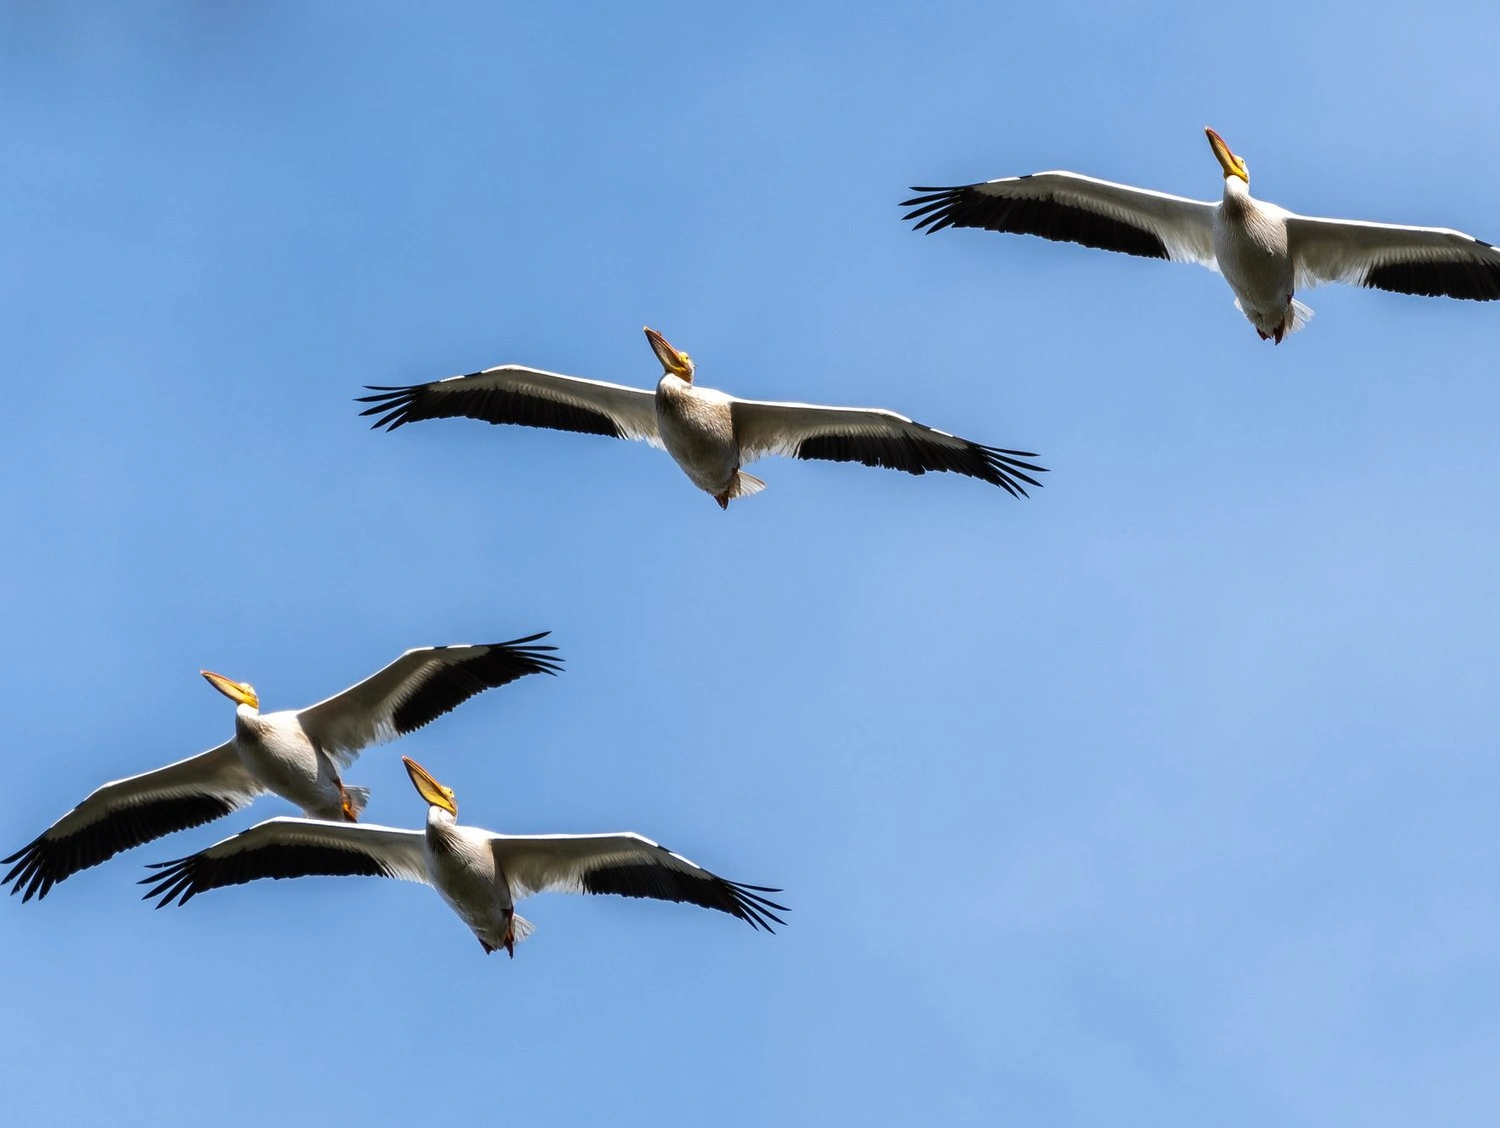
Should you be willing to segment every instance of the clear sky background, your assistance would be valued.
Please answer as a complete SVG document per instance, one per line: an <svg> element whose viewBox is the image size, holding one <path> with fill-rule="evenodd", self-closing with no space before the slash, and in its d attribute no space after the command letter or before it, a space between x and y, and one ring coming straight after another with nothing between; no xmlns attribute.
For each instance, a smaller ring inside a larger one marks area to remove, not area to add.
<svg viewBox="0 0 1500 1128"><path fill-rule="evenodd" d="M1209 271L975 231L914 235L897 209L908 188L1062 168L1208 199L1223 183L1201 129L1212 124L1251 163L1257 195L1312 214L1453 226L1500 243L1495 6L1491 5L610 5L390 4L6 5L0 12L5 403L0 419L5 746L0 848L17 849L97 785L217 745L233 718L199 668L255 682L268 708L299 707L347 686L409 647L553 631L568 671L495 691L356 765L375 822L418 826L424 810L398 763L407 752L456 789L465 822L517 833L636 829L730 878L785 887L789 927L766 937L723 915L651 902L548 896L523 907L538 929L512 960L489 957L429 889L336 878L246 885L156 913L136 899L143 863L179 856L288 808L279 800L118 857L31 904L0 903L0 964L8 970L0 1059L8 1122L687 1124L1494 1125L1500 1111L1500 848L1495 837L1500 307L1328 288L1302 295L1319 316L1279 349L1262 343ZM759 464L768 491L722 513L658 451L602 439L447 420L371 434L352 401L363 385L419 382L510 361L648 387L660 375L643 324L695 355L702 382L752 397L885 406L982 442L1039 451L1047 486L1023 502L976 481L779 460Z"/></svg>

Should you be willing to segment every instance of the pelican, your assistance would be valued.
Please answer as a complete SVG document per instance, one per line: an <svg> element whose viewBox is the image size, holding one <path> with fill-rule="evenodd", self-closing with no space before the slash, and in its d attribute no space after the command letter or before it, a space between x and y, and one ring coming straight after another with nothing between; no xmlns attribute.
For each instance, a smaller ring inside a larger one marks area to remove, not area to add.
<svg viewBox="0 0 1500 1128"><path fill-rule="evenodd" d="M1026 472L1044 469L1022 460L1035 454L983 446L925 426L887 410L745 400L694 383L695 365L687 353L676 350L658 332L646 327L645 335L665 370L654 392L511 365L408 387L368 386L375 394L356 401L375 404L360 414L379 416L371 427L392 430L415 421L462 416L499 424L516 424L642 440L668 451L689 478L727 510L729 500L761 492L766 483L742 470L743 465L766 455L855 462L920 474L930 471L951 471L998 485L1014 496L1027 495L1023 484L1040 485Z"/></svg>
<svg viewBox="0 0 1500 1128"><path fill-rule="evenodd" d="M781 890L727 881L636 833L512 836L458 824L455 794L411 758L402 757L414 787L429 805L425 831L287 817L270 819L188 857L151 866L156 872L139 882L150 887L142 899L182 905L200 892L259 879L328 875L385 876L431 885L475 935L487 955L502 948L513 958L515 944L533 932L533 926L515 912L515 901L539 892L604 893L690 903L728 913L759 929L786 923L775 913L789 910L761 895Z"/></svg>
<svg viewBox="0 0 1500 1128"><path fill-rule="evenodd" d="M270 791L292 802L314 818L355 821L368 800L368 789L346 786L340 776L364 748L415 731L482 691L504 685L529 674L558 672L560 659L551 657L552 646L530 646L547 632L503 643L411 649L380 671L343 692L299 711L259 712L259 698L252 686L206 670L201 674L216 689L236 703L234 736L214 749L156 770L103 784L22 850L0 861L0 865L13 865L0 884L12 884L11 895L24 891L23 901L45 897L55 884L128 848L225 816Z"/></svg>
<svg viewBox="0 0 1500 1128"><path fill-rule="evenodd" d="M1136 255L1202 264L1222 273L1235 295L1237 306L1264 340L1280 341L1312 318L1312 311L1294 298L1295 290L1336 281L1401 293L1485 301L1500 299L1500 250L1474 237L1455 230L1303 216L1250 196L1248 166L1212 128L1205 133L1224 174L1223 200L1217 205L1058 170L955 187L912 187L920 195L900 205L915 208L904 217L929 233L953 226L1026 234Z"/></svg>

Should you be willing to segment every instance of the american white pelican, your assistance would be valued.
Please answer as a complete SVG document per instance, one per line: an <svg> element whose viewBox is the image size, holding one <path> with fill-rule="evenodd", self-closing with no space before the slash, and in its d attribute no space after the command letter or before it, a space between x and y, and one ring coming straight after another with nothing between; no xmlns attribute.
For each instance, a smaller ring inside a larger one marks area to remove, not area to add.
<svg viewBox="0 0 1500 1128"><path fill-rule="evenodd" d="M360 414L380 416L372 426L392 430L415 421L462 416L499 424L515 424L641 440L668 451L691 480L727 509L729 500L758 493L766 484L740 467L768 454L836 461L852 461L919 474L929 471L950 471L988 481L1019 497L1027 494L1022 483L1040 485L1026 472L1044 469L1019 459L1036 457L1032 453L983 446L919 424L887 410L745 400L694 383L695 367L688 354L675 349L658 333L648 328L644 331L665 370L654 392L511 365L407 387L369 386L377 394L357 399L375 405Z"/></svg>
<svg viewBox="0 0 1500 1128"><path fill-rule="evenodd" d="M411 649L380 671L343 692L299 711L258 712L259 699L253 687L204 670L208 682L236 703L234 737L213 749L169 766L102 785L20 851L0 861L0 865L13 865L0 884L14 883L10 893L44 898L53 885L122 851L176 831L200 825L244 807L266 792L278 794L317 818L355 820L368 799L368 789L345 786L340 774L364 748L414 731L484 690L502 686L529 674L558 672L560 659L552 657L553 646L529 646L548 631L504 643Z"/></svg>
<svg viewBox="0 0 1500 1128"><path fill-rule="evenodd" d="M200 892L263 878L358 875L391 877L431 885L473 932L487 954L503 947L513 958L515 944L531 933L533 926L514 912L515 901L539 892L601 893L690 903L728 913L769 932L787 908L760 895L781 890L727 881L637 834L509 836L458 824L455 795L413 760L402 757L413 783L429 806L425 831L284 817L270 819L186 858L150 866L158 871L139 883L150 886L143 899L157 899L157 909L175 901L181 906Z"/></svg>
<svg viewBox="0 0 1500 1128"><path fill-rule="evenodd" d="M1205 132L1224 173L1223 202L1215 204L1105 181L1066 171L1051 171L955 187L912 187L921 194L901 205L916 208L903 217L929 233L953 226L1026 234L1136 255L1202 264L1222 273L1236 296L1236 304L1263 338L1278 342L1310 320L1313 311L1294 299L1294 291L1330 281L1409 294L1488 301L1500 298L1500 250L1472 236L1454 230L1302 216L1250 196L1248 166L1213 129Z"/></svg>

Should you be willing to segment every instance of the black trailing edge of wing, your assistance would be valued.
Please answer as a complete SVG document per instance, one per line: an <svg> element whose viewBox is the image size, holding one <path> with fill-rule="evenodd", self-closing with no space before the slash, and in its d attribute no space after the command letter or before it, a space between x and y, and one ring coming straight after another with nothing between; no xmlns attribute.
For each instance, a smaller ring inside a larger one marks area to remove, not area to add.
<svg viewBox="0 0 1500 1128"><path fill-rule="evenodd" d="M894 469L917 475L930 471L958 473L997 485L1016 497L1029 496L1022 482L1040 488L1041 484L1027 472L1043 473L1047 469L1020 459L1036 457L1034 453L989 447L965 441L962 447L954 447L940 442L927 442L910 435L836 435L814 436L801 442L796 451L796 458L807 460L854 461L868 466Z"/></svg>
<svg viewBox="0 0 1500 1128"><path fill-rule="evenodd" d="M1163 241L1152 232L1078 206L1058 201L1054 196L1033 199L996 196L981 191L981 184L950 187L914 186L909 190L923 194L902 202L901 207L915 208L902 218L916 221L914 229L930 233L949 227L981 228L998 232L1035 235L1049 240L1066 242L1143 257L1166 259L1170 257Z"/></svg>
<svg viewBox="0 0 1500 1128"><path fill-rule="evenodd" d="M562 660L553 656L556 646L527 646L551 633L545 631L527 637L490 645L484 653L460 663L436 667L408 698L393 711L392 720L398 734L405 735L426 725L479 693L505 685L527 675L543 673L553 675L560 673Z"/></svg>
<svg viewBox="0 0 1500 1128"><path fill-rule="evenodd" d="M1363 282L1365 287L1421 296L1443 296L1452 298L1485 301L1500 299L1500 264L1473 260L1451 260L1391 261L1368 270ZM1489 246L1476 238L1475 243L1485 247Z"/></svg>
<svg viewBox="0 0 1500 1128"><path fill-rule="evenodd" d="M385 428L391 432L408 423L432 419L461 417L481 420L495 425L510 424L620 438L624 436L613 420L606 414L576 405L496 387L440 388L447 380L434 383L406 386L366 386L374 395L356 398L356 402L376 405L359 412L361 416L380 416L372 424L372 429ZM475 373L453 379L466 380L483 374Z"/></svg>
<svg viewBox="0 0 1500 1128"><path fill-rule="evenodd" d="M379 860L363 852L323 846L292 844L273 844L216 858L206 852L167 862L149 864L148 868L158 871L140 880L137 884L153 886L142 895L144 900L157 899L158 910L175 901L180 906L206 890L247 883L259 879L281 879L311 876L392 876Z"/></svg>
<svg viewBox="0 0 1500 1128"><path fill-rule="evenodd" d="M11 895L22 893L23 902L44 898L55 884L82 870L98 865L116 854L171 833L204 824L231 813L238 807L233 801L210 795L192 795L157 800L113 811L97 821L65 837L51 839L44 833L23 849L0 861L0 865L12 865L0 884L12 884Z"/></svg>
<svg viewBox="0 0 1500 1128"><path fill-rule="evenodd" d="M775 913L791 911L786 907L760 895L767 893L780 893L780 889L732 882L704 871L699 875L647 862L601 866L586 872L582 879L585 892L690 903L724 912L743 920L755 928L774 933L773 923L784 926L786 922Z"/></svg>

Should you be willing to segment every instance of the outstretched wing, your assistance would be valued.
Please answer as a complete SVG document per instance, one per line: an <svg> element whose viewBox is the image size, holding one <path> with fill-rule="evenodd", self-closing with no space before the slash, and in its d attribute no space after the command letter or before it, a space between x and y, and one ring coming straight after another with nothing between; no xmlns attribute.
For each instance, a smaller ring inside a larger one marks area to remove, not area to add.
<svg viewBox="0 0 1500 1128"><path fill-rule="evenodd" d="M155 872L138 883L150 886L142 899L156 899L158 909L175 900L180 906L201 892L260 879L278 879L311 876L381 876L428 884L421 831L380 826L289 817L269 819L190 856L149 866Z"/></svg>
<svg viewBox="0 0 1500 1128"><path fill-rule="evenodd" d="M914 209L902 218L917 221L914 228L932 233L947 227L966 227L1029 235L1140 256L1215 266L1212 234L1215 204L1102 180L1066 171L1050 171L954 187L912 187L919 195L900 205Z"/></svg>
<svg viewBox="0 0 1500 1128"><path fill-rule="evenodd" d="M619 895L690 903L724 912L771 932L773 924L786 923L775 913L789 910L761 895L781 890L727 881L639 835L627 832L614 834L518 836L492 835L491 844L497 865L507 879L514 899L545 891Z"/></svg>
<svg viewBox="0 0 1500 1128"><path fill-rule="evenodd" d="M1500 250L1468 234L1450 229L1406 226L1292 215L1286 219L1289 247L1297 272L1296 286L1304 287L1332 281L1414 295L1439 296L1483 301L1500 299Z"/></svg>
<svg viewBox="0 0 1500 1128"><path fill-rule="evenodd" d="M401 387L369 386L374 395L357 398L357 402L374 404L360 415L378 417L371 427L393 430L408 423L437 418L466 417L498 424L511 424L643 440L659 447L654 398L651 392L610 383L567 376L516 365L509 365L422 384Z"/></svg>
<svg viewBox="0 0 1500 1128"><path fill-rule="evenodd" d="M557 674L562 660L552 656L553 645L531 646L550 632L542 632L527 637L494 644L425 647L407 651L383 669L345 691L300 711L297 716L308 737L342 766L350 764L364 748L412 732L478 694L535 673Z"/></svg>
<svg viewBox="0 0 1500 1128"><path fill-rule="evenodd" d="M1035 456L1028 452L984 446L926 426L884 409L835 407L734 399L731 409L743 463L765 455L778 454L797 458L855 462L920 474L930 471L948 471L980 479L1005 489L1014 496L1026 496L1025 484L1041 486L1029 472L1044 472L1044 468L1023 460Z"/></svg>
<svg viewBox="0 0 1500 1128"><path fill-rule="evenodd" d="M23 901L44 898L54 885L81 870L100 864L115 854L163 836L209 822L244 807L266 790L246 772L232 741L216 748L156 770L103 784L27 846L0 862L12 867L0 882L12 885L11 894L23 893Z"/></svg>

